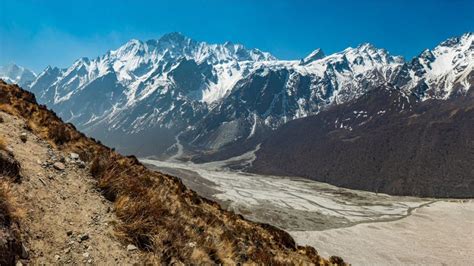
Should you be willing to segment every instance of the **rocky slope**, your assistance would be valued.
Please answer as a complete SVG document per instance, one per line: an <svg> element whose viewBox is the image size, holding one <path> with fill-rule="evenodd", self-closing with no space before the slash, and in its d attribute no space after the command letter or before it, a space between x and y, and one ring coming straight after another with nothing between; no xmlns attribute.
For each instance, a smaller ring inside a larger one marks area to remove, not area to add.
<svg viewBox="0 0 474 266"><path fill-rule="evenodd" d="M429 99L418 103L416 95L406 93L388 85L372 91L352 102L333 107L314 116L290 122L274 132L263 142L250 171L261 173L304 177L344 187L400 195L409 195L429 197L474 197L474 138L472 134L474 130L474 83L466 95L445 100Z"/></svg>
<svg viewBox="0 0 474 266"><path fill-rule="evenodd" d="M146 260L145 256L137 251L127 251L126 244L120 242L114 234L114 223L118 222L116 215L112 212L113 204L105 199L96 188L96 181L91 178L84 162L77 158L77 154L57 150L47 142L28 130L28 121L1 111L0 112L3 121L0 125L0 136L5 144L5 148L11 157L3 156L0 161L14 160L17 164L16 178L10 180L8 187L9 197L0 201L6 204L15 206L17 215L16 220L10 224L15 226L17 246L8 252L0 247L1 254L6 254L5 258L0 259L0 265L15 265L14 259L20 259L26 264L101 264L110 263L115 261L127 264L139 263ZM0 236L0 242L4 239L16 239L11 237ZM1 169L12 169L6 167Z"/></svg>
<svg viewBox="0 0 474 266"><path fill-rule="evenodd" d="M135 262L164 263L192 263L231 264L235 263L292 264L318 264L343 263L336 256L329 261L319 257L313 248L296 246L292 238L285 232L266 224L259 224L245 220L241 216L223 210L215 203L202 198L184 186L177 178L148 170L133 157L124 157L80 133L70 124L66 124L43 106L36 104L34 95L17 87L0 81L0 108L3 121L0 125L0 132L5 144L4 149L12 154L1 158L2 167L9 161L21 167L19 174L10 174L13 178L9 182L16 197L26 215L18 217L15 223L19 229L14 228L12 224L3 222L0 233L8 232L24 244L14 246L21 248L2 252L0 258L12 262L20 257L34 264L71 263L131 263ZM4 197L0 190L0 206L13 206L11 198ZM0 220L11 216L10 208L1 207ZM4 170L1 181L8 176ZM20 183L12 184L16 180Z"/></svg>
<svg viewBox="0 0 474 266"><path fill-rule="evenodd" d="M289 121L316 114L331 106L349 102L382 85L389 83L408 94L416 95L418 101L433 99L445 99L466 93L472 83L474 35L470 33L448 40L408 61L366 43L331 55L325 55L319 48L302 60L284 61L255 49L248 49L238 44L210 44L195 41L178 33L171 33L157 40L142 41L132 40L121 47L94 59L82 58L66 69L48 68L39 75L29 88L37 97L40 103L47 104L68 122L72 122L88 134L100 139L124 152L145 155L173 154L177 152L177 134L181 144L192 155L212 154L221 158L254 148L268 133Z"/></svg>

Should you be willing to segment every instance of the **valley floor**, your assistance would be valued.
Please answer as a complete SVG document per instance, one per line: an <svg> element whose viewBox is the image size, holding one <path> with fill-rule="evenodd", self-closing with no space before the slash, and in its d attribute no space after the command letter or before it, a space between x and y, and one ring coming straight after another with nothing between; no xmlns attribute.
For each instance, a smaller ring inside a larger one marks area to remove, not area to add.
<svg viewBox="0 0 474 266"><path fill-rule="evenodd" d="M181 178L186 185L204 196L217 201L225 207L243 215L249 219L274 225L289 231L300 245L313 245L323 256L338 254L353 265L365 265L369 262L375 264L463 264L474 259L474 240L470 236L474 235L474 201L424 199L412 197L401 197L344 189L322 183L304 179L257 175L231 170L227 167L253 159L250 153L232 160L202 164L185 163L174 160L167 161L141 160L150 167Z"/></svg>
<svg viewBox="0 0 474 266"><path fill-rule="evenodd" d="M338 254L354 265L381 265L385 264L398 265L411 265L415 264L432 265L470 265L474 259L474 201L446 201L436 202L414 211L408 218L392 222L361 224L345 228L332 229L323 231L303 231L290 233L299 244L320 247L318 250L321 255Z"/></svg>

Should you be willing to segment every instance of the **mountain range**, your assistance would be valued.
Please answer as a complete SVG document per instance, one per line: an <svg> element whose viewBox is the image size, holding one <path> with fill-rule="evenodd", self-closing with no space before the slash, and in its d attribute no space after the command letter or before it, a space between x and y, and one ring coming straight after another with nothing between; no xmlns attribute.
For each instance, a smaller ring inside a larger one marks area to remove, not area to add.
<svg viewBox="0 0 474 266"><path fill-rule="evenodd" d="M177 155L197 161L221 159L253 149L276 129L290 121L314 115L333 106L348 103L380 87L389 87L417 102L433 99L446 100L467 94L473 83L473 46L474 33L469 33L444 41L432 49L427 49L409 61L367 43L326 56L321 49L317 49L305 58L297 60L279 60L269 53L228 42L221 44L210 44L193 40L179 33L169 33L156 40L141 41L133 39L120 47L96 58L81 58L68 68L47 67L26 87L35 94L39 102L48 106L67 122L71 122L84 132L126 153L132 153L140 155L169 156Z"/></svg>
<svg viewBox="0 0 474 266"><path fill-rule="evenodd" d="M36 79L36 74L33 72L25 68L12 63L11 63L4 66L0 66L0 79L4 80L5 82L10 83L18 84L19 86L27 88L31 83L33 81Z"/></svg>

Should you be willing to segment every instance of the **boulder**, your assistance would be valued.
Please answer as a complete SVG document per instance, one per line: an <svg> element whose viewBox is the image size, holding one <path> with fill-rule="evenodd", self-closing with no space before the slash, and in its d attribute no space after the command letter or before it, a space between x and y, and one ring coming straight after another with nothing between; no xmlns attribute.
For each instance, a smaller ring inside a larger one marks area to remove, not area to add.
<svg viewBox="0 0 474 266"><path fill-rule="evenodd" d="M127 245L127 251L134 251L139 249L135 246L136 245L131 244Z"/></svg>
<svg viewBox="0 0 474 266"><path fill-rule="evenodd" d="M79 237L80 241L84 241L89 239L90 238L88 234L84 234Z"/></svg>
<svg viewBox="0 0 474 266"><path fill-rule="evenodd" d="M63 163L59 162L55 162L53 165L53 166L56 170L63 171L65 170L65 165Z"/></svg>

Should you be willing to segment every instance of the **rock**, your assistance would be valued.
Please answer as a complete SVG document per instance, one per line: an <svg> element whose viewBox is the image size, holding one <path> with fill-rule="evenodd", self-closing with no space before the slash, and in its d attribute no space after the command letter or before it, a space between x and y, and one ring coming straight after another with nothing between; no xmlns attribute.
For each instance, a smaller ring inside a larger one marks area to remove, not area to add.
<svg viewBox="0 0 474 266"><path fill-rule="evenodd" d="M59 162L64 163L66 162L65 158L62 156L61 157L60 155Z"/></svg>
<svg viewBox="0 0 474 266"><path fill-rule="evenodd" d="M25 133L21 133L20 138L21 141L25 143L27 140L27 134Z"/></svg>
<svg viewBox="0 0 474 266"><path fill-rule="evenodd" d="M78 160L79 158L79 154L71 152L70 154L70 158L73 160Z"/></svg>
<svg viewBox="0 0 474 266"><path fill-rule="evenodd" d="M55 260L59 261L60 260L60 256L58 255L56 255L54 256Z"/></svg>
<svg viewBox="0 0 474 266"><path fill-rule="evenodd" d="M64 250L65 255L66 254L70 253L71 249L72 248L67 248L65 249Z"/></svg>
<svg viewBox="0 0 474 266"><path fill-rule="evenodd" d="M136 245L131 244L127 245L127 251L134 251L139 249L135 246Z"/></svg>
<svg viewBox="0 0 474 266"><path fill-rule="evenodd" d="M67 236L70 236L74 233L72 232L74 231L70 230L68 231L67 232Z"/></svg>
<svg viewBox="0 0 474 266"><path fill-rule="evenodd" d="M82 241L88 240L90 238L88 234L84 234L82 235L81 235L79 239Z"/></svg>
<svg viewBox="0 0 474 266"><path fill-rule="evenodd" d="M14 149L10 146L9 145L6 149L7 153L11 156L14 157Z"/></svg>
<svg viewBox="0 0 474 266"><path fill-rule="evenodd" d="M85 162L84 162L80 160L77 161L77 166L80 168L85 168L86 166Z"/></svg>
<svg viewBox="0 0 474 266"><path fill-rule="evenodd" d="M55 162L53 165L54 168L58 170L63 171L65 170L65 165L63 163L59 162Z"/></svg>
<svg viewBox="0 0 474 266"><path fill-rule="evenodd" d="M16 264L16 266L23 266L23 264L19 259Z"/></svg>
<svg viewBox="0 0 474 266"><path fill-rule="evenodd" d="M91 255L87 252L86 252L82 254L84 258L89 258L90 256Z"/></svg>
<svg viewBox="0 0 474 266"><path fill-rule="evenodd" d="M24 244L21 245L21 249L20 258L23 259L28 259L29 257L29 252L27 248Z"/></svg>

